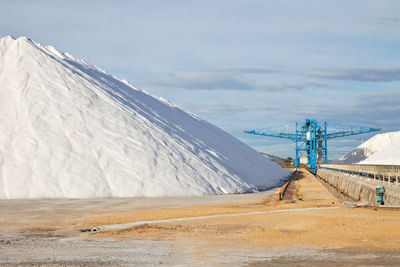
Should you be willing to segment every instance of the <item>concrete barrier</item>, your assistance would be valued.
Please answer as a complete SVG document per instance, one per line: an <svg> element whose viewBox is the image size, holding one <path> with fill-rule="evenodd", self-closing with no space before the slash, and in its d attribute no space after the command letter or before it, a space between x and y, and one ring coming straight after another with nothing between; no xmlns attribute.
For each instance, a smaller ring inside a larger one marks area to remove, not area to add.
<svg viewBox="0 0 400 267"><path fill-rule="evenodd" d="M332 170L324 169L317 169L317 177L328 184L332 187L339 193L347 198L359 203L367 203L371 205L377 205L376 193L375 189L377 185L383 185L375 180L353 175ZM393 185L393 184L389 182L386 184L384 184L386 192L384 196L384 200L385 206L400 207L400 189L397 185Z"/></svg>

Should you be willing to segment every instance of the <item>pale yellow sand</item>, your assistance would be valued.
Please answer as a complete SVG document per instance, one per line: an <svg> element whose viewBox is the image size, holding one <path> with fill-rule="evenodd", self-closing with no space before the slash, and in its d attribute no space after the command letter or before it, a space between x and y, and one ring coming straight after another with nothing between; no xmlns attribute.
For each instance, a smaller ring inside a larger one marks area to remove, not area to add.
<svg viewBox="0 0 400 267"><path fill-rule="evenodd" d="M295 247L336 249L347 248L355 248L365 250L375 250L400 251L400 210L391 209L359 208L344 207L339 209L325 210L312 210L299 212L279 213L272 213L207 219L142 226L135 229L116 232L98 233L96 237L113 237L128 239L187 240L199 240L211 243L209 247L222 246L232 246L232 244L245 244L273 248ZM291 209L313 207L342 206L311 174L303 170L299 172L298 180L290 186L286 200L278 201L271 196L248 202L214 205L205 205L181 208L145 211L115 216L101 216L81 223L82 226L91 226L149 220L244 212L264 210Z"/></svg>

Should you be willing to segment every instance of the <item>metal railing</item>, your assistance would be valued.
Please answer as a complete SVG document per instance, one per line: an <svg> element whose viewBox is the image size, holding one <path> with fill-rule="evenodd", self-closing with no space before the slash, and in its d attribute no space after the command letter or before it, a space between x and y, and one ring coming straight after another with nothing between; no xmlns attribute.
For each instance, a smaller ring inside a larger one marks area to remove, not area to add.
<svg viewBox="0 0 400 267"><path fill-rule="evenodd" d="M344 173L362 178L370 179L381 182L385 183L389 183L400 186L400 165L362 165L332 164L321 164L318 168L323 169L331 170L339 172Z"/></svg>

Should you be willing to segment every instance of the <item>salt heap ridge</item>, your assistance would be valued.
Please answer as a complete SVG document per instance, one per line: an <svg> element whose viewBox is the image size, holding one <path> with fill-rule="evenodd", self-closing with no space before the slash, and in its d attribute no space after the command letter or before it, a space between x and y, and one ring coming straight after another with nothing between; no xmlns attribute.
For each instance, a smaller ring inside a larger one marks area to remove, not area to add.
<svg viewBox="0 0 400 267"><path fill-rule="evenodd" d="M400 141L400 131L398 132L393 132L383 133L377 134L372 137L339 159L339 162L349 164L358 163L368 158L390 146L390 145L398 140Z"/></svg>
<svg viewBox="0 0 400 267"><path fill-rule="evenodd" d="M274 186L289 173L224 131L167 101L153 96L83 61L61 52L52 47L45 47L25 37L15 39L9 36L0 38L0 199L21 198L74 198L183 196L232 193Z"/></svg>
<svg viewBox="0 0 400 267"><path fill-rule="evenodd" d="M376 146L380 147L380 149L366 159L360 162L360 164L395 165L400 165L400 131L395 132L391 132L380 134L383 136L377 136L375 140L374 137L370 139Z"/></svg>
<svg viewBox="0 0 400 267"><path fill-rule="evenodd" d="M339 159L339 163L344 163L351 164L355 163L366 164L385 164L389 165L394 164L400 164L400 130L395 132L389 132L377 134L372 137Z"/></svg>

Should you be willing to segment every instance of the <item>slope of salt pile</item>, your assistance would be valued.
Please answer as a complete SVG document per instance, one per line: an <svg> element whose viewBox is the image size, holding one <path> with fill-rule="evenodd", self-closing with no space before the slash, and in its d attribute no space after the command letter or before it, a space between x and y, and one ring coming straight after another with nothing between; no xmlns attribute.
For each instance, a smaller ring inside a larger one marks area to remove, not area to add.
<svg viewBox="0 0 400 267"><path fill-rule="evenodd" d="M389 145L384 147L383 149L364 160L359 163L361 164L369 164L390 165L400 165L400 138L395 138ZM400 132L396 132L396 133L400 133Z"/></svg>
<svg viewBox="0 0 400 267"><path fill-rule="evenodd" d="M400 141L400 131L395 132L389 132L385 133L377 134L360 145L338 160L342 163L347 163L349 164L362 162L362 161L367 159L375 154L388 148L395 142L398 140Z"/></svg>
<svg viewBox="0 0 400 267"><path fill-rule="evenodd" d="M150 95L81 60L76 59L51 47L44 47L24 37L16 39L8 36L0 39L0 198L63 198L183 196L242 192L259 187L267 188L276 185L289 173L230 135L211 124L166 101Z"/></svg>

